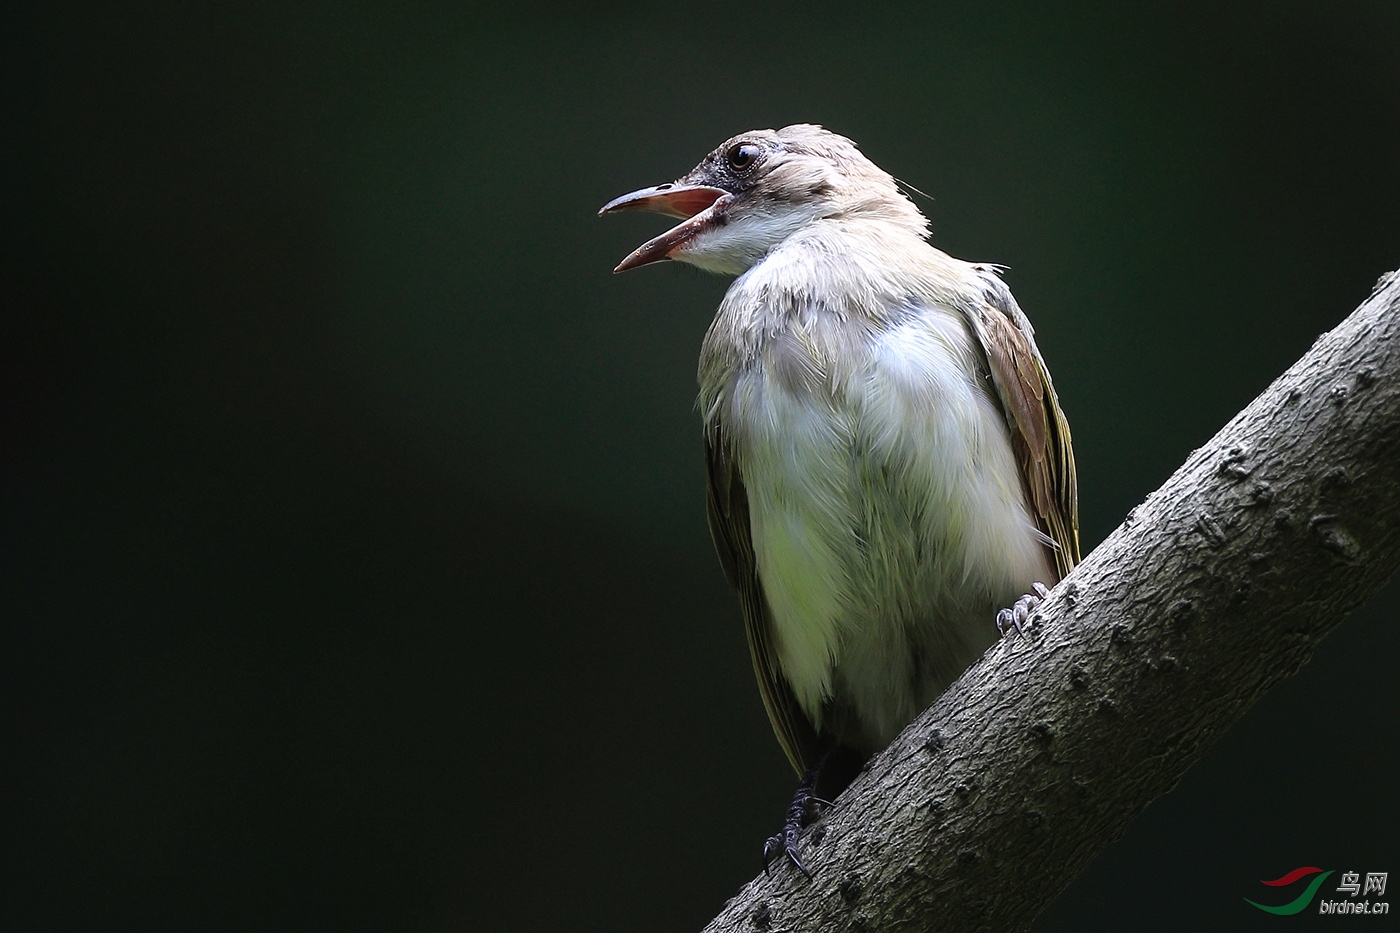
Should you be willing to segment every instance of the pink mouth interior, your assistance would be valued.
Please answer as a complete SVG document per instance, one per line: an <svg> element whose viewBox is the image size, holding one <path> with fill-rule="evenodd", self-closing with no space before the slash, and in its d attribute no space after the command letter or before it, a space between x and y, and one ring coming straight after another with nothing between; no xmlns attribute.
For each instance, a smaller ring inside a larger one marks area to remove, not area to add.
<svg viewBox="0 0 1400 933"><path fill-rule="evenodd" d="M672 191L659 191L655 197L667 207L667 212L679 217L691 217L710 207L722 196L724 192L711 188L684 189Z"/></svg>

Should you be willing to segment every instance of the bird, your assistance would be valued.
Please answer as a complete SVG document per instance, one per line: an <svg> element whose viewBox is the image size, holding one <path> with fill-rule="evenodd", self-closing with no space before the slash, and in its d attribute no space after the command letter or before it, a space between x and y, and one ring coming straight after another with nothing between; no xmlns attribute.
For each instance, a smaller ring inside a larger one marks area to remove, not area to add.
<svg viewBox="0 0 1400 933"><path fill-rule="evenodd" d="M680 223L634 250L613 270L618 273L668 259L733 278L702 342L698 369L710 529L725 575L739 600L759 691L775 734L801 782L778 832L763 845L764 871L783 856L810 878L799 849L801 831L856 774L999 637L1020 631L1038 602L1080 559L1076 473L1070 431L1034 333L996 265L958 260L930 244L929 222L893 176L876 166L850 139L815 124L800 124L732 136L675 182L637 190L608 202L598 214L643 210L682 218Z"/></svg>

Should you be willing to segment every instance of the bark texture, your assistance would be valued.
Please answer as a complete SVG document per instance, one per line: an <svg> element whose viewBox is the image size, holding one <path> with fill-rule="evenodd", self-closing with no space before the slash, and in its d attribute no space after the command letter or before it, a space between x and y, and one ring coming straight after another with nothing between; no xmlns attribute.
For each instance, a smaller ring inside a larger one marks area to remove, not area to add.
<svg viewBox="0 0 1400 933"><path fill-rule="evenodd" d="M1171 789L1199 756L1273 684L1305 664L1320 639L1400 566L1400 272L1381 279L1371 297L1201 448L1063 581L1034 615L1024 637L1012 635L993 647L867 767L824 819L806 831L802 845L812 882L784 863L748 884L706 929L710 931L1015 930L1025 927L1150 801Z"/></svg>

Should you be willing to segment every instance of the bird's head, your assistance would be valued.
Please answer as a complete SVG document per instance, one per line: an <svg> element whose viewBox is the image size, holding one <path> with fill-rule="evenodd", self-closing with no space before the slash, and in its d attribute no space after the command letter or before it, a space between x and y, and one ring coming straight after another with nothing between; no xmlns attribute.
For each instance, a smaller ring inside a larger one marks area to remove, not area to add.
<svg viewBox="0 0 1400 933"><path fill-rule="evenodd" d="M896 224L922 237L928 222L890 176L867 159L851 140L817 126L802 123L777 130L755 130L733 137L709 154L690 172L675 182L638 190L607 203L599 214L630 210L646 210L684 218L683 222L631 252L613 271L619 272L665 259L678 260L716 273L737 274L744 272L785 239L816 221L836 217L861 216Z"/></svg>

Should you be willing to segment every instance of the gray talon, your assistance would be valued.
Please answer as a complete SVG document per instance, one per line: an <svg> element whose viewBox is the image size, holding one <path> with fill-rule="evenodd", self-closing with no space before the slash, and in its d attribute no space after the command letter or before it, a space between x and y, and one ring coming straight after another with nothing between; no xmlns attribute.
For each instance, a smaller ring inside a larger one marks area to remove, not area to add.
<svg viewBox="0 0 1400 933"><path fill-rule="evenodd" d="M1004 637L1012 627L1019 634L1024 634L1024 626L1028 621L1030 615L1049 593L1049 589L1042 583L1037 581L1032 585L1035 593L1024 595L1017 599L1011 608L1001 610L997 613L996 622L1000 634Z"/></svg>

